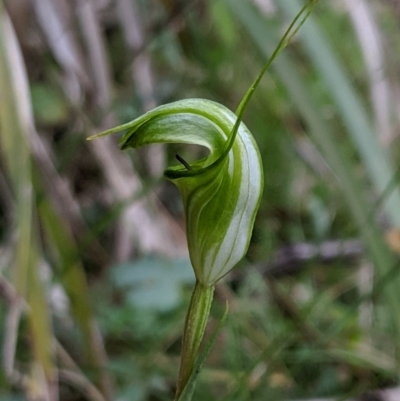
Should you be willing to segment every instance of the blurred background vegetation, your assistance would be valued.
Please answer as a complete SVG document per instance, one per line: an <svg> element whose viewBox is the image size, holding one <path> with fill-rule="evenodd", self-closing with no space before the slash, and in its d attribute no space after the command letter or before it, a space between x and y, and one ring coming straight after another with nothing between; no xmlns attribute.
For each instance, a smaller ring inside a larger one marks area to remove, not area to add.
<svg viewBox="0 0 400 401"><path fill-rule="evenodd" d="M0 3L0 340L1 346L0 401L171 401L177 376L182 326L193 280L186 249L182 208L177 190L162 178L163 169L179 154L190 161L201 156L202 149L182 146L160 147L125 153L119 152L116 137L87 142L85 137L130 119L157 105L189 97L209 98L234 109L304 0L9 0ZM259 144L264 164L266 185L248 256L217 288L209 327L214 327L228 299L230 307L229 318L203 371L195 395L195 400L400 400L400 196L399 187L400 73L400 6L396 0L322 0L309 20L263 80L244 118Z"/></svg>

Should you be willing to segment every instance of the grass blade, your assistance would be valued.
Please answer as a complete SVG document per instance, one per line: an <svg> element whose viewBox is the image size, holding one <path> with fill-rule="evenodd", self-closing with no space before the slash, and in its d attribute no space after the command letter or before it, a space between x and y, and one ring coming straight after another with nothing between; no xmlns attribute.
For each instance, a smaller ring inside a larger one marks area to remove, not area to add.
<svg viewBox="0 0 400 401"><path fill-rule="evenodd" d="M372 123L368 116L368 112L360 96L351 84L350 80L322 30L317 24L312 16L298 35L312 63L320 75L329 94L333 100L341 118L356 148L360 154L367 170L371 181L377 194L383 193L387 187L395 173L389 154L380 144ZM396 188L386 200L383 208L393 225L400 227L400 189ZM289 18L296 14L300 8L300 2L296 0L283 0L278 4L287 14Z"/></svg>
<svg viewBox="0 0 400 401"><path fill-rule="evenodd" d="M33 191L31 179L31 164L29 143L27 139L33 122L29 99L27 79L22 57L12 25L3 7L4 3L0 2L0 138L6 169L9 175L15 201L15 223L18 236L18 242L15 248L15 259L10 274L12 282L19 296L26 299L28 303L34 365L42 371L47 382L47 387L40 386L42 394L49 394L53 392L53 388L55 372L53 364L53 338L44 286L40 280L38 246L34 232L35 228L33 224ZM31 378L35 382L35 374Z"/></svg>

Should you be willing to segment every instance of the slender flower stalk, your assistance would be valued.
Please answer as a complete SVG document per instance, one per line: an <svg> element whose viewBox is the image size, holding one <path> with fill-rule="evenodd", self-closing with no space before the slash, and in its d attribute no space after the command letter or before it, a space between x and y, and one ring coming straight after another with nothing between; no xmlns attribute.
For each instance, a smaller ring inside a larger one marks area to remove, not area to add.
<svg viewBox="0 0 400 401"><path fill-rule="evenodd" d="M182 346L182 355L175 400L178 400L184 388L190 377L203 336L208 319L212 302L214 290L214 286L205 286L198 282L196 282L186 318Z"/></svg>

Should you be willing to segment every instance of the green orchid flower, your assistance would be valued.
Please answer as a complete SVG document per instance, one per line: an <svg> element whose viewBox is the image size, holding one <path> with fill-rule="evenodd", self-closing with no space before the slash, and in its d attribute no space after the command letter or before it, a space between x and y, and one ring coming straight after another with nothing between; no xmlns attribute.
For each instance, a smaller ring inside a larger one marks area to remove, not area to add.
<svg viewBox="0 0 400 401"><path fill-rule="evenodd" d="M105 131L104 135L128 129L120 143L121 149L136 148L153 143L181 143L205 146L209 151L208 157L190 164L185 162L181 165L168 168L164 175L179 187L183 201L185 213L187 238L190 257L197 280L205 286L213 285L233 268L246 253L250 240L255 217L260 202L263 186L263 175L261 159L255 140L245 125L241 123L235 135L234 128L237 116L224 106L208 100L198 99L187 99L158 107L127 124Z"/></svg>
<svg viewBox="0 0 400 401"><path fill-rule="evenodd" d="M261 198L263 187L263 171L259 150L252 135L240 118L226 107L212 101L200 99L187 99L158 107L130 122L116 127L95 136L99 137L121 131L127 130L120 143L121 150L157 143L179 143L205 146L209 151L207 157L189 164L178 156L182 164L168 168L164 175L178 186L182 197L185 211L187 239L190 258L196 277L196 283L186 320L182 348L182 358L177 391L177 399L188 382L204 332L213 298L214 284L229 272L246 253L250 240L256 214Z"/></svg>

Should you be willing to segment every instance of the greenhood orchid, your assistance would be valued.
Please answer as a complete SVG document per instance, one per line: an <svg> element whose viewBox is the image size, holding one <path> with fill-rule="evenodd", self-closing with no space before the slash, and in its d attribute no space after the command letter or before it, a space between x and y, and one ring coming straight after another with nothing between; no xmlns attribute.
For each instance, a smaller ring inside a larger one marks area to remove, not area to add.
<svg viewBox="0 0 400 401"><path fill-rule="evenodd" d="M272 54L244 96L235 113L223 106L210 100L196 99L183 100L157 107L130 122L111 129L90 138L89 139L127 130L120 143L121 150L159 143L175 143L199 145L208 149L209 153L205 158L189 163L177 156L181 164L167 168L164 175L178 187L182 197L185 212L187 240L191 262L196 276L196 282L186 318L183 337L180 369L175 401L190 400L197 371L201 368L199 364L202 359L198 354L208 318L213 297L214 285L234 267L247 252L255 219L263 189L263 170L259 150L252 135L242 121L243 114L261 79L273 61L284 48L308 17L319 0L308 0L289 26Z"/></svg>
<svg viewBox="0 0 400 401"><path fill-rule="evenodd" d="M259 151L252 135L245 125L241 123L235 134L234 127L237 116L224 106L208 100L198 99L187 99L158 107L127 124L111 129L103 134L127 130L120 143L121 149L136 148L153 143L179 143L201 145L209 150L208 157L188 165L181 165L168 168L164 175L178 186L182 197L185 211L187 238L190 257L197 280L205 286L213 285L233 268L246 252L249 244L255 217L260 202L263 186L263 172Z"/></svg>
<svg viewBox="0 0 400 401"><path fill-rule="evenodd" d="M251 133L237 115L218 103L201 99L188 99L161 106L150 111L130 122L101 133L96 137L127 130L120 143L121 150L157 143L178 143L199 145L207 148L209 152L207 157L189 164L178 156L182 164L168 168L163 174L178 186L182 197L185 211L187 239L190 258L196 277L196 283L186 319L182 348L182 355L176 398L178 400L190 378L206 325L212 301L215 283L228 273L246 253L250 240L255 217L261 198L263 186L263 173L259 150Z"/></svg>

